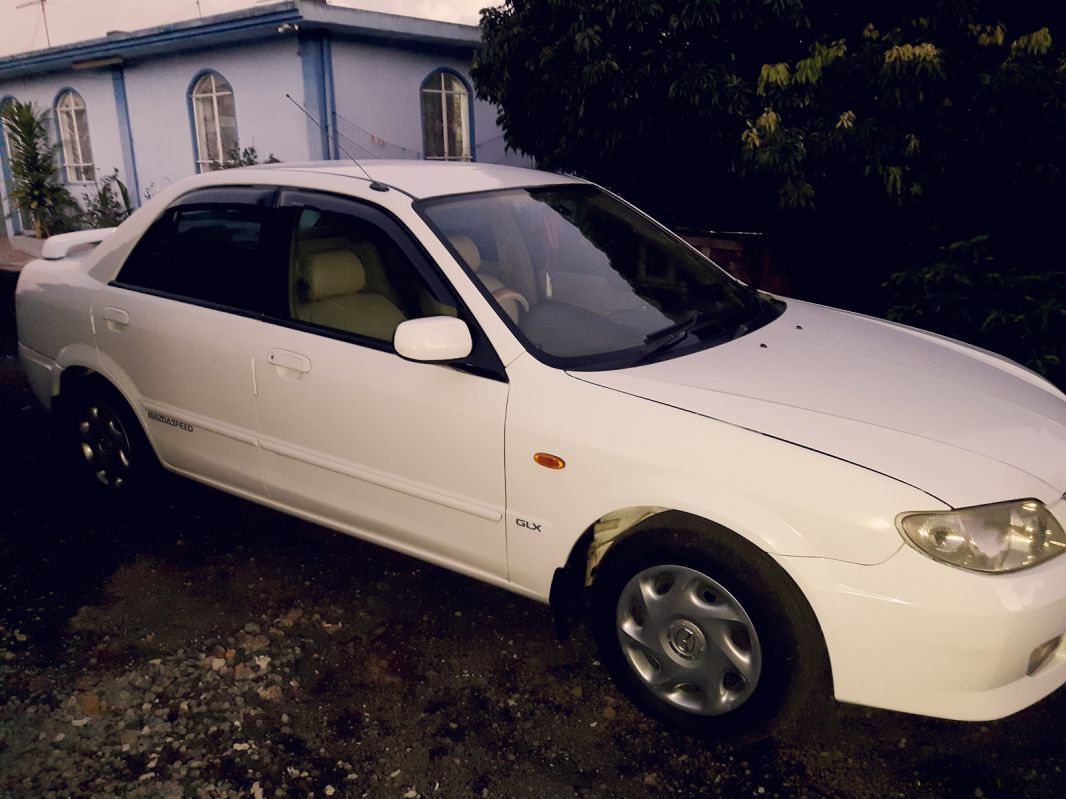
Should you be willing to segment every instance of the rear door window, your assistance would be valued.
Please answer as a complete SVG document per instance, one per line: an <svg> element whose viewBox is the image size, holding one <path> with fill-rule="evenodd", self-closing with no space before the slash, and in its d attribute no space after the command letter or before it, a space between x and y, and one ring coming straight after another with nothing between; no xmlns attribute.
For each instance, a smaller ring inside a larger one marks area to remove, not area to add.
<svg viewBox="0 0 1066 799"><path fill-rule="evenodd" d="M269 245L273 192L251 189L220 193L216 190L196 192L181 199L149 228L126 261L116 280L119 285L229 309L259 314L272 311L278 294L278 268L270 266L277 258L277 250Z"/></svg>

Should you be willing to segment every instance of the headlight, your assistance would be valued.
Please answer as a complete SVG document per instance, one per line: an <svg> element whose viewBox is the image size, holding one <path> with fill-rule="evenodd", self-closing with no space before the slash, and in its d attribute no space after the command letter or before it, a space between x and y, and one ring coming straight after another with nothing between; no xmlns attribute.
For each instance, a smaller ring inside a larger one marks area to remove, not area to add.
<svg viewBox="0 0 1066 799"><path fill-rule="evenodd" d="M1066 548L1066 533L1041 501L1030 499L978 506L945 512L905 513L897 517L897 525L908 541L923 552L938 560L967 569L984 572L1009 572L1035 565L1062 553Z"/></svg>

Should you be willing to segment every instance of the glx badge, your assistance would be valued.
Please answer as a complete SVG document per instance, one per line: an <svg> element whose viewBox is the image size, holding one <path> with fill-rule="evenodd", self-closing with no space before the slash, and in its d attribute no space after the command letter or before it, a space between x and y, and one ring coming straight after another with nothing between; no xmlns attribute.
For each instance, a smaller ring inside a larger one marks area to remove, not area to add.
<svg viewBox="0 0 1066 799"><path fill-rule="evenodd" d="M528 529L532 531L541 532L541 525L518 518L516 521L517 526Z"/></svg>

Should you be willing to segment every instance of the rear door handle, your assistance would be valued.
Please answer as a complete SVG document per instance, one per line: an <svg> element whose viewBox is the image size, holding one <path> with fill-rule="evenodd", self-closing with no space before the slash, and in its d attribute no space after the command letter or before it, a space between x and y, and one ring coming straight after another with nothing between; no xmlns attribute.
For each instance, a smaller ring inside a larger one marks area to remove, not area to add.
<svg viewBox="0 0 1066 799"><path fill-rule="evenodd" d="M311 369L311 362L309 358L301 354L281 349L273 349L270 353L268 361L276 367L292 370L301 373L308 373Z"/></svg>
<svg viewBox="0 0 1066 799"><path fill-rule="evenodd" d="M109 328L113 330L118 330L128 325L130 321L130 314L123 309L111 306L104 307L102 315Z"/></svg>

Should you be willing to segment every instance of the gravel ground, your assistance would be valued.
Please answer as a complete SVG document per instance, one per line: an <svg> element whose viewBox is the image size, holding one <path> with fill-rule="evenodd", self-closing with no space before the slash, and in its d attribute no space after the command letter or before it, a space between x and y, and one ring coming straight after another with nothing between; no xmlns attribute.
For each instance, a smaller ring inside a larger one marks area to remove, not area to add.
<svg viewBox="0 0 1066 799"><path fill-rule="evenodd" d="M1066 736L1066 691L1010 719L986 724L961 724L827 703L824 713L761 745L744 749L709 745L662 730L633 710L606 680L586 631L578 630L567 643L555 640L547 608L479 583L175 478L163 479L151 500L138 507L113 506L72 489L57 464L46 415L35 406L11 358L0 356L0 451L10 455L0 512L0 797L698 797L1055 797L1066 796L1062 742Z"/></svg>

